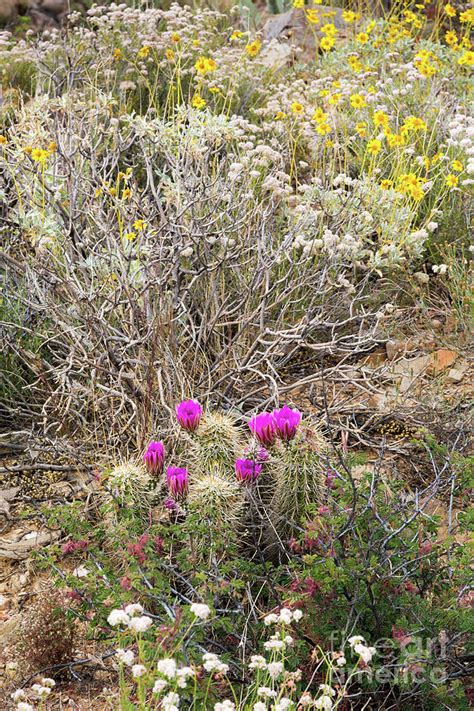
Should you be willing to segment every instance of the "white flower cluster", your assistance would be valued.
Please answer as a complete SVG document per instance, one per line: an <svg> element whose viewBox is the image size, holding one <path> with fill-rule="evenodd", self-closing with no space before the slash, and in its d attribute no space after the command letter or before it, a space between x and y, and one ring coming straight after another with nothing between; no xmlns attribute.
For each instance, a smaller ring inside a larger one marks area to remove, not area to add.
<svg viewBox="0 0 474 711"><path fill-rule="evenodd" d="M40 683L36 683L31 686L29 692L37 701L43 702L50 694L52 690L56 685L56 682L51 678L42 678ZM34 707L28 702L28 698L29 694L23 689L18 689L10 695L16 706L16 711L34 711Z"/></svg>
<svg viewBox="0 0 474 711"><path fill-rule="evenodd" d="M217 654L211 653L205 653L202 658L204 663L203 665L206 671L211 672L215 672L223 674L227 673L229 669L229 666L221 661Z"/></svg>
<svg viewBox="0 0 474 711"><path fill-rule="evenodd" d="M153 624L153 620L148 616L140 614L143 612L143 607L139 604L131 604L126 606L124 610L120 609L115 609L111 611L107 619L109 625L113 627L123 625L137 633L142 633L147 631Z"/></svg>
<svg viewBox="0 0 474 711"><path fill-rule="evenodd" d="M353 651L360 656L365 663L369 663L372 659L376 652L375 647L368 647L365 643L365 639L361 636L357 635L349 638L348 642Z"/></svg>
<svg viewBox="0 0 474 711"><path fill-rule="evenodd" d="M285 607L280 610L279 614L275 613L271 613L264 617L264 623L267 627L273 624L282 624L289 625L293 622L299 622L303 615L302 611L300 609L296 609L293 611Z"/></svg>
<svg viewBox="0 0 474 711"><path fill-rule="evenodd" d="M209 607L205 604L193 603L190 608L191 612L199 619L206 620L209 616L211 611Z"/></svg>

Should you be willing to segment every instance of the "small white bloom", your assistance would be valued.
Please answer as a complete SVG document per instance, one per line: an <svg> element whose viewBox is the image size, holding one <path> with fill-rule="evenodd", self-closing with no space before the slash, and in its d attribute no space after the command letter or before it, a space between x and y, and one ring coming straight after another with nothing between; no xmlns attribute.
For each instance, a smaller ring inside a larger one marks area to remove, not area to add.
<svg viewBox="0 0 474 711"><path fill-rule="evenodd" d="M319 690L323 692L325 694L331 696L335 696L336 692L332 687L326 684L320 684L319 686Z"/></svg>
<svg viewBox="0 0 474 711"><path fill-rule="evenodd" d="M282 662L271 662L267 664L267 669L269 674L272 679L276 679L282 672L283 670L283 666L284 666Z"/></svg>
<svg viewBox="0 0 474 711"><path fill-rule="evenodd" d="M264 643L264 647L266 651L275 650L279 650L283 649L285 643L281 640L272 638Z"/></svg>
<svg viewBox="0 0 474 711"><path fill-rule="evenodd" d="M214 705L214 711L234 711L235 709L235 705L232 701L228 700L224 700L223 702L219 702Z"/></svg>
<svg viewBox="0 0 474 711"><path fill-rule="evenodd" d="M134 617L136 615L141 615L143 612L143 608L140 604L136 603L132 604L130 604L125 607L125 611L130 617Z"/></svg>
<svg viewBox="0 0 474 711"><path fill-rule="evenodd" d="M28 703L24 702L19 702L17 706L17 711L34 711L34 707Z"/></svg>
<svg viewBox="0 0 474 711"><path fill-rule="evenodd" d="M53 688L56 686L56 683L54 679L50 678L43 678L41 681L42 685L46 687Z"/></svg>
<svg viewBox="0 0 474 711"><path fill-rule="evenodd" d="M313 706L313 700L309 692L304 692L298 702L298 708L299 706L306 707Z"/></svg>
<svg viewBox="0 0 474 711"><path fill-rule="evenodd" d="M259 696L263 696L267 698L274 698L278 696L277 692L268 687L259 687L257 691L257 695Z"/></svg>
<svg viewBox="0 0 474 711"><path fill-rule="evenodd" d="M287 711L292 705L293 707L293 702L289 699L285 697L284 697L278 701L275 705L275 711Z"/></svg>
<svg viewBox="0 0 474 711"><path fill-rule="evenodd" d="M176 674L177 678L178 688L186 688L188 678L194 676L194 670L190 667L186 666L179 669Z"/></svg>
<svg viewBox="0 0 474 711"><path fill-rule="evenodd" d="M303 612L299 609L295 609L293 612L293 620L296 622L300 621L303 615Z"/></svg>
<svg viewBox="0 0 474 711"><path fill-rule="evenodd" d="M267 705L263 702L258 702L253 705L253 711L267 711Z"/></svg>
<svg viewBox="0 0 474 711"><path fill-rule="evenodd" d="M279 620L279 619L278 615L274 613L271 613L264 617L264 623L266 626L270 626L272 624L276 624Z"/></svg>
<svg viewBox="0 0 474 711"><path fill-rule="evenodd" d="M168 681L161 679L157 679L159 680L156 680L154 685L153 688L153 693L158 694L162 692L168 685Z"/></svg>
<svg viewBox="0 0 474 711"><path fill-rule="evenodd" d="M341 667L345 665L346 663L346 658L343 656L341 656L337 658L336 661L337 666Z"/></svg>
<svg viewBox="0 0 474 711"><path fill-rule="evenodd" d="M145 632L152 626L153 622L151 618L147 616L141 616L139 617L135 617L129 620L128 627L138 633Z"/></svg>
<svg viewBox="0 0 474 711"><path fill-rule="evenodd" d="M162 707L163 711L175 711L179 708L180 698L178 694L172 691L162 698Z"/></svg>
<svg viewBox="0 0 474 711"><path fill-rule="evenodd" d="M364 641L365 641L363 637L359 635L351 636L348 640L349 646L353 647L357 644L364 643Z"/></svg>
<svg viewBox="0 0 474 711"><path fill-rule="evenodd" d="M282 608L280 611L278 619L280 623L287 624L287 625L291 624L293 617L291 610L287 608Z"/></svg>
<svg viewBox="0 0 474 711"><path fill-rule="evenodd" d="M119 661L127 666L132 666L134 659L134 654L132 650L116 649L116 656Z"/></svg>
<svg viewBox="0 0 474 711"><path fill-rule="evenodd" d="M330 696L324 695L323 695L315 701L315 708L320 709L324 711L330 711L333 707L333 702Z"/></svg>
<svg viewBox="0 0 474 711"><path fill-rule="evenodd" d="M16 703L26 700L27 697L25 691L22 689L17 689L16 691L11 694L11 696L12 700Z"/></svg>
<svg viewBox="0 0 474 711"><path fill-rule="evenodd" d="M136 664L132 666L132 675L134 678L138 678L146 674L147 670L145 666L140 664Z"/></svg>
<svg viewBox="0 0 474 711"><path fill-rule="evenodd" d="M51 693L51 689L49 687L45 687L40 684L33 684L31 688L31 689L39 699L44 699Z"/></svg>
<svg viewBox="0 0 474 711"><path fill-rule="evenodd" d="M172 658L165 658L158 661L157 666L157 670L162 674L169 679L175 678L177 671L177 666L176 661Z"/></svg>
<svg viewBox="0 0 474 711"><path fill-rule="evenodd" d="M193 603L190 609L193 614L200 619L205 620L209 617L211 611L209 607L205 604Z"/></svg>
<svg viewBox="0 0 474 711"><path fill-rule="evenodd" d="M112 610L107 619L110 626L116 626L120 624L128 625L130 621L129 617L124 610L115 609Z"/></svg>
<svg viewBox="0 0 474 711"><path fill-rule="evenodd" d="M261 655L252 655L251 658L249 666L250 669L258 669L262 670L267 668L266 667L267 663L265 658Z"/></svg>

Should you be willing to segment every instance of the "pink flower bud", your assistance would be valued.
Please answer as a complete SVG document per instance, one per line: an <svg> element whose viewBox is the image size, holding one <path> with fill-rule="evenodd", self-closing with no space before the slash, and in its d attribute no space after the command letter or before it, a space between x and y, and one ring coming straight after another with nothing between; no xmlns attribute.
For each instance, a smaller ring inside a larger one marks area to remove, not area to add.
<svg viewBox="0 0 474 711"><path fill-rule="evenodd" d="M149 444L143 458L148 471L152 474L161 474L164 465L165 451L163 443L160 441L151 441Z"/></svg>
<svg viewBox="0 0 474 711"><path fill-rule="evenodd" d="M176 406L176 413L178 421L181 427L191 432L197 431L203 410L199 403L195 400L182 401L182 402Z"/></svg>
<svg viewBox="0 0 474 711"><path fill-rule="evenodd" d="M277 433L275 420L272 413L264 412L253 417L248 423L250 429L257 439L264 447L273 445L276 439Z"/></svg>
<svg viewBox="0 0 474 711"><path fill-rule="evenodd" d="M166 474L167 483L170 493L173 497L185 496L187 494L189 482L189 474L188 469L176 467L168 467Z"/></svg>

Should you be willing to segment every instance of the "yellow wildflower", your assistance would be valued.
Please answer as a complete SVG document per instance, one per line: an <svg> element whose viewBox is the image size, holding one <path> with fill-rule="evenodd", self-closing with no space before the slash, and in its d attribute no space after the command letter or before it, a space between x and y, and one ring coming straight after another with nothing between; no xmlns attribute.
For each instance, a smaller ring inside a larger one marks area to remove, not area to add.
<svg viewBox="0 0 474 711"><path fill-rule="evenodd" d="M7 143L7 139L4 135L0 135L0 145L5 145Z"/></svg>
<svg viewBox="0 0 474 711"><path fill-rule="evenodd" d="M342 96L340 93L336 93L331 95L328 99L328 104L331 105L336 105L341 102Z"/></svg>
<svg viewBox="0 0 474 711"><path fill-rule="evenodd" d="M32 160L39 163L44 166L49 156L49 152L47 150L38 148L34 148L31 152L31 156Z"/></svg>
<svg viewBox="0 0 474 711"><path fill-rule="evenodd" d="M444 10L445 14L449 17L455 17L456 15L456 9L449 3L447 3L444 8Z"/></svg>
<svg viewBox="0 0 474 711"><path fill-rule="evenodd" d="M463 53L463 54L457 61L458 65L465 66L470 66L474 65L474 52L472 51L467 51Z"/></svg>
<svg viewBox="0 0 474 711"><path fill-rule="evenodd" d="M124 237L129 241L133 241L137 236L137 233L132 231L125 233Z"/></svg>
<svg viewBox="0 0 474 711"><path fill-rule="evenodd" d="M142 219L137 219L133 224L133 228L138 231L144 231L147 227L147 223Z"/></svg>
<svg viewBox="0 0 474 711"><path fill-rule="evenodd" d="M316 131L318 134L323 136L329 134L332 130L331 126L329 124L325 123L321 123L317 125Z"/></svg>
<svg viewBox="0 0 474 711"><path fill-rule="evenodd" d="M367 152L372 155L377 155L380 151L382 147L382 144L380 140L376 139L372 139L368 141L367 146Z"/></svg>
<svg viewBox="0 0 474 711"><path fill-rule="evenodd" d="M386 190L390 189L393 185L393 181L388 179L385 179L381 181L380 186L381 189Z"/></svg>
<svg viewBox="0 0 474 711"><path fill-rule="evenodd" d="M335 41L334 37L330 36L324 36L320 41L320 48L324 51L329 51L334 46L335 42Z"/></svg>
<svg viewBox="0 0 474 711"><path fill-rule="evenodd" d="M177 32L173 32L171 36L171 41L175 43L179 43L181 41L181 37L180 36Z"/></svg>
<svg viewBox="0 0 474 711"><path fill-rule="evenodd" d="M293 5L293 7L297 9L301 9L304 8L305 2L305 0L294 0Z"/></svg>
<svg viewBox="0 0 474 711"><path fill-rule="evenodd" d="M197 109L201 109L205 108L207 102L199 95L195 95L192 99L192 106Z"/></svg>
<svg viewBox="0 0 474 711"><path fill-rule="evenodd" d="M389 121L389 117L388 116L385 112L381 111L377 111L373 114L372 118L374 125L378 127L381 126L388 126Z"/></svg>
<svg viewBox="0 0 474 711"><path fill-rule="evenodd" d="M470 8L460 13L460 14L459 18L462 23L467 23L474 24L474 8Z"/></svg>
<svg viewBox="0 0 474 711"><path fill-rule="evenodd" d="M360 44L365 44L369 42L369 36L367 33L363 32L356 34L356 41Z"/></svg>
<svg viewBox="0 0 474 711"><path fill-rule="evenodd" d="M315 111L311 119L317 123L321 123L325 122L328 117L328 114L323 111L319 106Z"/></svg>
<svg viewBox="0 0 474 711"><path fill-rule="evenodd" d="M234 30L231 36L230 37L231 40L236 40L241 39L244 33L238 30Z"/></svg>
<svg viewBox="0 0 474 711"><path fill-rule="evenodd" d="M427 126L426 122L422 119L414 116L410 116L405 120L403 128L406 127L406 129L416 131L427 131Z"/></svg>
<svg viewBox="0 0 474 711"><path fill-rule="evenodd" d="M306 10L306 18L309 23L314 24L319 24L320 20L319 13L318 15L318 10L313 8L311 8Z"/></svg>
<svg viewBox="0 0 474 711"><path fill-rule="evenodd" d="M350 96L350 102L352 107L356 109L360 109L365 107L366 105L366 101L364 97L360 94L354 94Z"/></svg>
<svg viewBox="0 0 474 711"><path fill-rule="evenodd" d="M463 165L461 161L456 159L456 160L453 161L451 165L452 169L457 172L461 172L463 169Z"/></svg>
<svg viewBox="0 0 474 711"><path fill-rule="evenodd" d="M327 23L321 27L321 32L327 36L330 37L336 37L338 33L337 29L333 23Z"/></svg>
<svg viewBox="0 0 474 711"><path fill-rule="evenodd" d="M115 48L113 52L113 56L114 60L118 61L119 60L122 58L122 52L120 48Z"/></svg>
<svg viewBox="0 0 474 711"><path fill-rule="evenodd" d="M343 11L342 13L342 17L343 21L349 24L356 22L360 17L360 14L352 11Z"/></svg>
<svg viewBox="0 0 474 711"><path fill-rule="evenodd" d="M458 177L451 173L446 178L446 184L450 187L455 187L457 186L459 181Z"/></svg>
<svg viewBox="0 0 474 711"><path fill-rule="evenodd" d="M165 55L166 59L171 60L173 60L175 55L174 51L171 49L166 49L165 51Z"/></svg>
<svg viewBox="0 0 474 711"><path fill-rule="evenodd" d="M291 105L291 109L293 113L299 115L303 113L304 111L304 107L300 102L294 101Z"/></svg>
<svg viewBox="0 0 474 711"><path fill-rule="evenodd" d="M137 54L138 58L143 59L147 58L149 56L150 52L150 47L146 45L141 47Z"/></svg>
<svg viewBox="0 0 474 711"><path fill-rule="evenodd" d="M199 57L194 66L198 74L204 75L208 73L216 70L217 66L216 62L212 59L207 57L203 56Z"/></svg>
<svg viewBox="0 0 474 711"><path fill-rule="evenodd" d="M252 42L247 44L245 48L246 52L249 57L255 57L259 52L261 48L262 44L260 40L256 39Z"/></svg>

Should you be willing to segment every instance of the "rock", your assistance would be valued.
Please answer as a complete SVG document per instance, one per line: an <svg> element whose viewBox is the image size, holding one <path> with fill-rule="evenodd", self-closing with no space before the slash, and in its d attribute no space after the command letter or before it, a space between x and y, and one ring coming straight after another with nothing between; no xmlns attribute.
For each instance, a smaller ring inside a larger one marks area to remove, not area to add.
<svg viewBox="0 0 474 711"><path fill-rule="evenodd" d="M319 28L328 23L333 23L339 31L338 37L343 37L347 30L347 25L342 19L342 9L323 5L318 5L311 9L318 13L319 23L309 23L303 9L292 9L287 12L271 16L264 25L263 36L265 42L276 40L285 42L295 49L303 50L307 58L314 58L318 43L322 36Z"/></svg>
<svg viewBox="0 0 474 711"><path fill-rule="evenodd" d="M401 340L388 340L385 347L388 359L393 360L397 356L404 353L408 350L408 342Z"/></svg>
<svg viewBox="0 0 474 711"><path fill-rule="evenodd" d="M452 383L458 383L462 381L469 367L467 363L461 363L455 368L450 369L447 375L448 381Z"/></svg>
<svg viewBox="0 0 474 711"><path fill-rule="evenodd" d="M451 366L458 359L458 353L452 350L444 349L439 349L431 354L431 362L428 371L430 375L439 375Z"/></svg>
<svg viewBox="0 0 474 711"><path fill-rule="evenodd" d="M6 24L15 18L16 14L16 0L2 0L2 3L0 3L0 26Z"/></svg>

